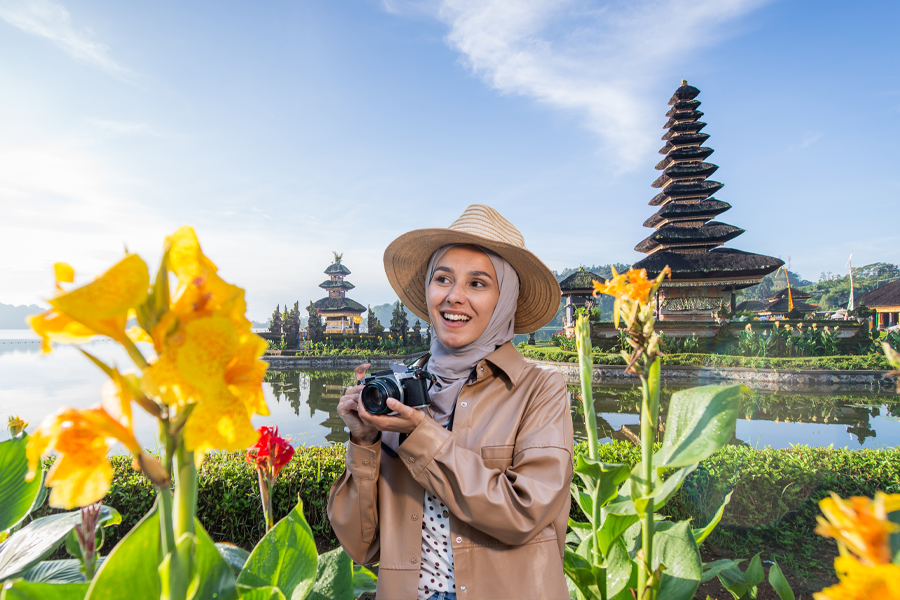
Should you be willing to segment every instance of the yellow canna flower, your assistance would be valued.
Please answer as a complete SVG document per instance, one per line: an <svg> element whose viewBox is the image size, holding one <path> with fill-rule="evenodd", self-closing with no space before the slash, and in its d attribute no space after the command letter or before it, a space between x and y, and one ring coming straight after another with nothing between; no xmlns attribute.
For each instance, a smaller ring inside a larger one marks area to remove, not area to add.
<svg viewBox="0 0 900 600"><path fill-rule="evenodd" d="M265 353L266 343L262 338L247 331L238 331L232 321L224 316L192 319L172 333L159 359L145 371L144 384L147 389L167 404L183 408L195 404L185 426L184 435L186 449L202 454L212 449L237 450L253 444L259 436L249 420L253 414L269 415L262 390L262 385L267 365L257 359Z"/></svg>
<svg viewBox="0 0 900 600"><path fill-rule="evenodd" d="M840 556L835 559L835 567L840 583L813 594L814 600L900 600L900 566L893 564L882 564L870 566L863 565L852 556Z"/></svg>
<svg viewBox="0 0 900 600"><path fill-rule="evenodd" d="M866 497L852 497L845 501L832 492L831 497L820 500L819 505L824 517L817 517L818 525L814 531L821 536L835 538L843 555L848 551L857 556L864 565L874 565L890 563L892 559L889 544L890 533L900 531L900 527L887 519L887 513L900 509L900 494L885 494L877 491L874 500Z"/></svg>
<svg viewBox="0 0 900 600"><path fill-rule="evenodd" d="M102 499L109 490L113 472L107 458L108 451L117 441L122 443L135 455L141 455L141 449L131 430L130 419L117 420L100 405L89 409L78 409L64 408L47 417L38 429L29 439L27 450L29 465L28 479L33 478L41 456L55 451L58 455L46 479L46 485L52 488L48 502L52 507L67 509L89 505Z"/></svg>
<svg viewBox="0 0 900 600"><path fill-rule="evenodd" d="M8 419L8 428L10 435L14 437L25 430L29 423L24 421L20 417L16 416L10 416Z"/></svg>
<svg viewBox="0 0 900 600"><path fill-rule="evenodd" d="M129 313L144 301L148 293L149 277L147 266L141 258L133 253L128 255L90 283L67 292L61 290L60 283L70 283L74 277L71 267L60 262L54 266L59 294L49 301L52 308L46 312L27 318L31 328L42 337L42 349L44 353L51 352L50 342L76 343L97 335L106 335L120 342L125 340L125 326Z"/></svg>

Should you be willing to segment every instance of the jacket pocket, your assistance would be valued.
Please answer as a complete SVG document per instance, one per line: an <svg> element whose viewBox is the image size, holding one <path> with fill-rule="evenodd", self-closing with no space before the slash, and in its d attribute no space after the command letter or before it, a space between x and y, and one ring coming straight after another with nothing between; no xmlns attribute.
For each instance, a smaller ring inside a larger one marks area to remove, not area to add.
<svg viewBox="0 0 900 600"><path fill-rule="evenodd" d="M482 447L481 454L483 461L486 467L504 470L511 465L513 456L514 449L514 445L503 445L501 446L490 446Z"/></svg>

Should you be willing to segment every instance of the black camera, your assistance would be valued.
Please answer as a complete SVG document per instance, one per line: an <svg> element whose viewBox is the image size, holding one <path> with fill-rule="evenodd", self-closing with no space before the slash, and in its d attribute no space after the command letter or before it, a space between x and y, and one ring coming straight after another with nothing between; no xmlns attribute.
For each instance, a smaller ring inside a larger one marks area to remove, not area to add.
<svg viewBox="0 0 900 600"><path fill-rule="evenodd" d="M419 408L429 405L428 391L435 380L435 376L423 369L416 367L406 367L402 365L392 365L391 369L376 372L357 382L364 386L361 393L361 398L364 406L369 413L379 415L387 414L393 411L387 406L387 398L395 398L407 406Z"/></svg>

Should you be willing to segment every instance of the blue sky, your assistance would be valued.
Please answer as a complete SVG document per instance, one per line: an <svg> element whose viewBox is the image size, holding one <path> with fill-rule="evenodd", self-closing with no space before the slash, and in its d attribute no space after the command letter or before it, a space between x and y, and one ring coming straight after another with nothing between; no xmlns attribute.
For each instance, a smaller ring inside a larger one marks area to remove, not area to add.
<svg viewBox="0 0 900 600"><path fill-rule="evenodd" d="M100 1L0 0L0 303L38 303L52 291L52 262L67 260L85 281L115 261L125 246L156 263L163 237L182 224L192 224L225 278L247 288L251 318L264 319L278 303L317 299L332 249L344 253L357 301L373 305L395 300L380 267L383 248L408 229L448 225L470 202L490 203L521 229L528 245L552 268L639 260L632 247L650 232L640 224L655 211L649 207L667 101L683 77L700 89L718 180L726 185L716 196L735 207L719 219L748 230L727 246L791 259L792 269L813 280L823 271L842 272L851 252L855 265L900 261L900 177L895 158L900 131L899 4L892 1L864 3L728 0L586 2L575 0L499 0L134 3Z"/></svg>

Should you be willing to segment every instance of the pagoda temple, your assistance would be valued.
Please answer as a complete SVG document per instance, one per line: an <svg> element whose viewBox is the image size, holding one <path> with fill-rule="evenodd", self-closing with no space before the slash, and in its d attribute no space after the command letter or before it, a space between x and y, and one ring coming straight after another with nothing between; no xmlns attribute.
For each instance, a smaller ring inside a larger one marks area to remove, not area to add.
<svg viewBox="0 0 900 600"><path fill-rule="evenodd" d="M649 277L654 277L668 264L672 276L663 283L656 298L658 320L715 321L719 310L728 307L732 313L735 308L735 292L759 283L763 277L784 265L780 259L720 246L743 233L743 229L713 219L731 208L730 204L712 197L723 187L722 183L706 179L718 169L717 165L705 161L714 150L703 146L710 135L700 132L707 124L698 120L705 114L697 110L701 103L696 98L701 91L683 81L669 101L671 108L666 114L669 119L664 126L667 131L662 137L666 144L659 152L665 156L656 166L662 173L651 186L662 190L648 203L660 209L643 224L655 231L634 248L648 256L634 265L634 269L646 269Z"/></svg>
<svg viewBox="0 0 900 600"><path fill-rule="evenodd" d="M346 292L356 287L344 278L350 274L350 270L341 263L342 255L335 252L333 263L326 268L325 273L330 278L318 286L328 291L328 296L313 303L314 307L324 320L325 333L359 333L359 326L362 313L366 311L366 307L355 301L346 297Z"/></svg>
<svg viewBox="0 0 900 600"><path fill-rule="evenodd" d="M565 332L567 337L574 335L576 309L586 307L592 307L594 303L593 293L594 289L593 282L606 283L605 279L581 267L564 279L559 284L565 304Z"/></svg>

